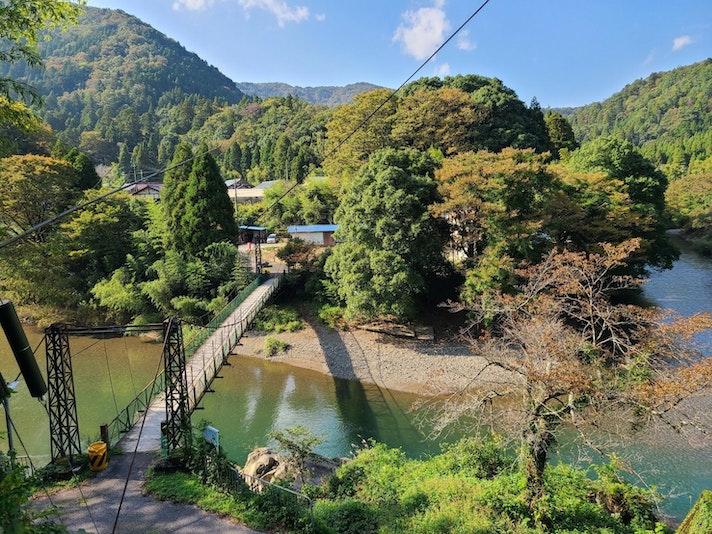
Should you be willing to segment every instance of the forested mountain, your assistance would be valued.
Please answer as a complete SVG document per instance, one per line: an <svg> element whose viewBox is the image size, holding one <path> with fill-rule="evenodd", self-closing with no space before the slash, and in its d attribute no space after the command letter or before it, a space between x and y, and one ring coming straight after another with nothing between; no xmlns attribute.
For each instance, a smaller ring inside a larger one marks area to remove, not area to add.
<svg viewBox="0 0 712 534"><path fill-rule="evenodd" d="M606 100L570 110L560 110L569 120L579 141L583 143L605 135L617 135L640 147L644 155L662 167L673 178L683 175L690 169L710 168L704 161L712 156L712 58L702 62L661 73L654 73L645 79L637 80Z"/></svg>
<svg viewBox="0 0 712 534"><path fill-rule="evenodd" d="M46 100L41 115L67 144L81 147L98 163L116 161L122 146L130 154L139 146L154 152L153 160L157 159L161 118L166 119L171 109L190 97L194 102L193 110L183 117L177 131L162 133L179 135L188 130L197 116L204 118L213 113L218 102L237 103L245 96L231 80L196 55L187 51L177 42L123 11L87 7L77 24L62 32L54 32L50 39L40 42L39 51L45 62L45 70L30 69L23 64L0 63L0 75L22 80L36 87Z"/></svg>
<svg viewBox="0 0 712 534"><path fill-rule="evenodd" d="M316 104L324 104L331 107L341 104L351 103L356 95L380 88L379 86L364 82L346 85L342 87L336 86L301 87L278 82L270 83L260 83L238 82L237 87L245 94L262 98L291 96Z"/></svg>

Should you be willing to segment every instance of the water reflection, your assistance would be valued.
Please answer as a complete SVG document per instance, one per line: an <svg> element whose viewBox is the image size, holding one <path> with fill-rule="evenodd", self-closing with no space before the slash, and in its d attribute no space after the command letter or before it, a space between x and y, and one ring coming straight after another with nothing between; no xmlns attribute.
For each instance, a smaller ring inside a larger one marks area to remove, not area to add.
<svg viewBox="0 0 712 534"><path fill-rule="evenodd" d="M332 457L348 455L363 439L371 439L396 447L402 447L408 455L415 456L439 450L439 445L424 440L412 423L407 412L416 400L417 396L405 393L385 391L373 386L353 381L332 378L315 371L243 356L231 356L229 367L224 368L214 393L206 396L201 404L204 409L194 415L193 422L197 425L201 419L207 420L221 431L221 443L232 460L243 464L249 451L268 442L267 435L271 432L299 425L306 427L313 434L325 439L317 449L318 453Z"/></svg>

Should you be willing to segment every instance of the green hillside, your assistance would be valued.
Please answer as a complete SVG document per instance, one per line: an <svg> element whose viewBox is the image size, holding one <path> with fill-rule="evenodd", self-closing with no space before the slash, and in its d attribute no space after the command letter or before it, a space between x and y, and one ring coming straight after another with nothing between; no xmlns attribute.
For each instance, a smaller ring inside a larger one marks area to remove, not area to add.
<svg viewBox="0 0 712 534"><path fill-rule="evenodd" d="M654 73L647 78L633 82L606 100L571 110L567 115L579 142L584 143L605 135L617 135L640 147L644 155L662 167L673 178L685 174L688 170L706 166L703 162L712 155L712 58L702 62L661 73Z"/></svg>
<svg viewBox="0 0 712 534"><path fill-rule="evenodd" d="M44 70L31 69L22 64L11 66L0 62L0 75L24 81L36 87L46 100L39 113L68 145L79 146L97 163L109 163L118 159L121 149L131 155L136 149L150 154L149 163L157 164L160 138L174 137L187 131L196 120L200 123L215 111L220 103L231 104L241 101L245 96L230 79L176 42L136 18L118 10L87 8L77 25L53 34L38 47L45 64ZM192 105L189 113L181 117L182 125L166 129L162 123L169 119L171 109L187 100L191 99ZM166 149L170 153L175 143L174 139Z"/></svg>

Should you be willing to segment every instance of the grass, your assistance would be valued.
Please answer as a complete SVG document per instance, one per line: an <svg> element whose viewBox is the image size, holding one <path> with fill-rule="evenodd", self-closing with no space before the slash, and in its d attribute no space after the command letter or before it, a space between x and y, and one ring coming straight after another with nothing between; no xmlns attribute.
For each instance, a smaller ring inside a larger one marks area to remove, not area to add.
<svg viewBox="0 0 712 534"><path fill-rule="evenodd" d="M266 307L259 313L254 322L253 327L256 330L262 332L272 332L276 333L297 331L304 328L305 324L301 316L296 308L289 306L281 306L271 305Z"/></svg>
<svg viewBox="0 0 712 534"><path fill-rule="evenodd" d="M255 528L281 532L332 534L400 534L506 532L512 534L566 533L647 534L672 532L654 519L651 493L599 472L596 479L588 470L578 470L562 464L548 467L545 496L539 504L536 519L528 507L523 473L506 453L478 440L468 440L427 459L408 459L401 450L377 444L362 450L349 462L339 468L334 476L321 486L306 486L302 489L314 500L313 523L303 506L285 501L284 496L273 492L254 494L248 491L239 491L231 495L201 484L197 477L183 472L150 474L146 488L159 498L176 502L193 503L207 510L226 515Z"/></svg>

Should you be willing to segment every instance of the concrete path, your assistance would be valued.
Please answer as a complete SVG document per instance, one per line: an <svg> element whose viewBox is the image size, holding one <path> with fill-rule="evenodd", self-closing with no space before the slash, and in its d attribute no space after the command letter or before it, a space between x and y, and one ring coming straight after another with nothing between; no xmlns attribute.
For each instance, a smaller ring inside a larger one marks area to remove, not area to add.
<svg viewBox="0 0 712 534"><path fill-rule="evenodd" d="M37 509L43 510L53 505L59 507L59 515L48 518L66 526L69 532L78 532L81 528L88 533L105 534L111 533L132 534L190 534L207 532L214 533L260 534L260 532L238 524L231 520L204 511L193 505L183 505L160 501L148 495L144 495L143 482L146 471L156 456L152 453L139 453L134 457L130 453L112 456L106 469L98 473L81 487L66 489L51 496L51 500L46 496L36 499L32 505Z"/></svg>

